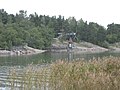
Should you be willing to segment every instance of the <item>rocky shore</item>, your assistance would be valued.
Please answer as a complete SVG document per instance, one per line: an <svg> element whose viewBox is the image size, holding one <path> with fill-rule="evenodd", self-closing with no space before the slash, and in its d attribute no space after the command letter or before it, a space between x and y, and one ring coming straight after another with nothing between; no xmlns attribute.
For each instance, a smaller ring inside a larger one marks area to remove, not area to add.
<svg viewBox="0 0 120 90"><path fill-rule="evenodd" d="M8 50L0 50L0 56L8 56L21 55L31 55L45 52L47 50L42 50L36 49L26 46L25 47L18 49L14 49L10 51ZM18 48L18 47L17 46L17 48Z"/></svg>
<svg viewBox="0 0 120 90"><path fill-rule="evenodd" d="M104 48L100 47L87 48L85 47L73 47L72 49L68 49L66 46L66 48L62 49L64 48L53 48L49 51L54 52L68 52L81 53L95 53L108 51L109 49Z"/></svg>
<svg viewBox="0 0 120 90"><path fill-rule="evenodd" d="M95 53L108 51L109 49L104 48L90 43L86 42L77 43L73 43L73 47L71 48L72 49L68 48L68 43L66 42L61 43L57 41L56 43L52 44L50 51L53 52L68 52L81 53Z"/></svg>
<svg viewBox="0 0 120 90"><path fill-rule="evenodd" d="M53 43L51 47L47 50L41 50L32 48L27 46L21 47L17 47L10 51L6 50L0 50L0 56L7 56L22 55L31 55L41 53L48 51L56 53L65 52L81 53L96 53L108 51L112 50L114 52L120 52L120 48L111 47L113 48L111 49L112 48L108 49L92 44L87 42L75 43L74 43L72 48L70 48L72 49L68 48L68 44L69 43L65 42L62 43L58 41L54 43Z"/></svg>

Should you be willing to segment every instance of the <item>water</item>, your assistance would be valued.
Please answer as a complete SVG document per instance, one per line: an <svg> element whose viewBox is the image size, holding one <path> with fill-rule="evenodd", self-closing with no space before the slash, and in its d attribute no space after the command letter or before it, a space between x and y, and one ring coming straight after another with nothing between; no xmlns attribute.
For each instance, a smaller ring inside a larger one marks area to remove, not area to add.
<svg viewBox="0 0 120 90"><path fill-rule="evenodd" d="M54 62L56 60L60 60L58 59L65 60L69 60L67 61L73 60L79 58L86 58L84 59L88 60L92 58L94 57L98 58L96 57L112 56L116 56L116 57L120 56L120 53L107 52L99 53L91 53L93 54L89 53L87 54L83 53L79 54L69 53L53 53L48 52L44 53L35 55L23 56L8 56L0 57L0 66L25 66L32 63L33 64L47 63Z"/></svg>
<svg viewBox="0 0 120 90"><path fill-rule="evenodd" d="M107 52L101 53L97 53L89 54L91 53L86 54L84 53L80 54L68 53L55 53L48 52L44 53L35 55L25 56L12 56L0 57L0 90L10 90L8 86L9 86L9 83L7 87L6 83L8 74L9 76L9 71L13 66L19 68L17 69L21 69L21 67L23 67L29 64L31 64L31 63L36 65L37 64L44 63L48 63L53 62L60 59L62 60L66 60L70 61L74 60L78 58L85 58L85 60L88 60L94 58L92 57L96 57L97 59L97 57L112 56L119 57L120 55L120 53Z"/></svg>

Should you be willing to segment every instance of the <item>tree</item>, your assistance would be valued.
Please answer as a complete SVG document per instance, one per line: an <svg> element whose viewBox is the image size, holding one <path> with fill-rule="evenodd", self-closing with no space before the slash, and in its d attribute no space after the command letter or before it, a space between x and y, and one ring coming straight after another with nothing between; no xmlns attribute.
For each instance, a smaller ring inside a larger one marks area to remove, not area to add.
<svg viewBox="0 0 120 90"><path fill-rule="evenodd" d="M120 34L120 24L116 24L112 23L113 24L109 24L107 30L107 37L106 37L108 42L111 43L113 43L120 42L120 38L119 40Z"/></svg>
<svg viewBox="0 0 120 90"><path fill-rule="evenodd" d="M75 18L73 17L69 17L68 20L69 25L70 29L69 32L76 32L77 28L76 29L77 25L77 22Z"/></svg>

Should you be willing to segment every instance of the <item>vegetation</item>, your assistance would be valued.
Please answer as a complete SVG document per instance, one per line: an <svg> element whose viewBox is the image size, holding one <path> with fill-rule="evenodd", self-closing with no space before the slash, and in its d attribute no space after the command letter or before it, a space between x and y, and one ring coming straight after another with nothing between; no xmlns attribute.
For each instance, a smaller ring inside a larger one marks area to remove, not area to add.
<svg viewBox="0 0 120 90"><path fill-rule="evenodd" d="M39 15L36 13L28 15L27 16L27 11L21 10L15 15L11 14L8 14L4 9L0 9L0 48L5 49L10 49L14 46L18 46L26 44L29 46L36 48L43 49L50 46L53 38L58 36L58 33L64 33L62 34L71 33L73 32L76 33L76 39L78 42L82 40L85 41L105 47L108 47L109 43L111 44L112 43L120 42L120 24L115 24L113 23L108 25L108 28L106 29L102 26L96 23L92 22L87 23L87 21L84 21L81 19L77 21L74 17L70 17L66 19L65 20L64 16L59 15L58 17L54 16L50 17L51 16ZM68 37L64 38L65 39Z"/></svg>
<svg viewBox="0 0 120 90"><path fill-rule="evenodd" d="M36 25L36 21L33 22L34 17L36 17L36 19L34 19L39 21L39 20L35 14L33 18L31 15L28 17L27 18L27 13L25 11L21 10L18 15L17 13L16 16L11 14L6 13L6 10L5 12L2 8L2 10L0 10L0 17L1 15L0 20L1 20L0 23L0 47L4 49L10 49L14 46L19 46L23 45L28 44L28 46L30 46L34 48L45 49L43 48L47 47L51 45L51 42L54 36L54 33L53 28L47 27L49 26L41 25L43 24L38 22L39 24L40 25ZM43 16L42 19L44 18ZM43 20L42 22L44 22Z"/></svg>
<svg viewBox="0 0 120 90"><path fill-rule="evenodd" d="M36 89L43 90L41 89L54 90L119 90L120 88L120 57L114 57L110 56L110 57L99 58L97 59L93 58L93 59L88 61L84 60L79 60L71 62L64 61L60 61L53 63L49 66L41 67L30 65L21 71L24 73L18 74L18 73L16 69L13 69L10 73L10 75L8 81L10 81L11 86L12 90L16 88L17 85L23 90L24 87L24 90L29 89L29 90Z"/></svg>

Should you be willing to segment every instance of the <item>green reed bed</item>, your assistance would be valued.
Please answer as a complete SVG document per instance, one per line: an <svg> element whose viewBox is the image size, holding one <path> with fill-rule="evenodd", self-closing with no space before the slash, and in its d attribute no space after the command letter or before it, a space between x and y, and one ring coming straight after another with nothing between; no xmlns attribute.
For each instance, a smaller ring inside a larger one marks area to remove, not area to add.
<svg viewBox="0 0 120 90"><path fill-rule="evenodd" d="M111 57L106 57L99 59L101 58L95 59L95 58L91 60L88 61L84 60L79 60L71 62L63 61L59 60L59 61L53 63L46 67L40 67L32 65L28 65L24 70L23 68L23 73L19 74L17 74L16 70L12 70L9 78L11 79L10 82L12 90L14 87L15 89L15 85L20 85L18 86L22 89L20 90L120 90L120 57L115 57L109 56Z"/></svg>

